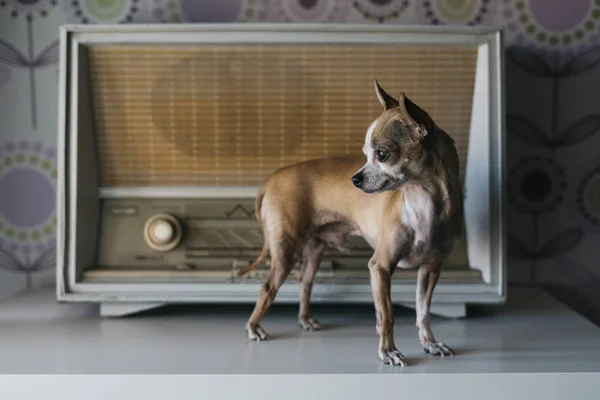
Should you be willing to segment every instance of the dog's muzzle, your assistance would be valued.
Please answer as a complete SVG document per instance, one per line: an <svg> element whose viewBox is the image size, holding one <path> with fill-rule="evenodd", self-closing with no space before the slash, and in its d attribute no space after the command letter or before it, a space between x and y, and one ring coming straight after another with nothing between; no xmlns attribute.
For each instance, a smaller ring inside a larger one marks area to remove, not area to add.
<svg viewBox="0 0 600 400"><path fill-rule="evenodd" d="M355 187L360 188L361 188L363 181L363 179L364 177L362 172L358 172L353 176L351 180Z"/></svg>

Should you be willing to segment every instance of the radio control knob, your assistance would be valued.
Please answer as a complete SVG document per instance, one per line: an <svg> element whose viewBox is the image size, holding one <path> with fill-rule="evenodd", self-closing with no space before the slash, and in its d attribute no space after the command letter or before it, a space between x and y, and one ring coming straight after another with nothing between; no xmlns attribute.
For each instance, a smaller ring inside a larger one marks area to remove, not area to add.
<svg viewBox="0 0 600 400"><path fill-rule="evenodd" d="M167 214L158 214L154 215L146 221L144 229L144 238L149 247L157 251L168 251L173 249L180 243L182 235L181 225L177 219L171 215Z"/></svg>
<svg viewBox="0 0 600 400"><path fill-rule="evenodd" d="M171 225L168 221L162 220L156 220L152 225L150 229L150 235L152 238L154 243L160 244L164 244L169 242L172 238L174 233L173 229Z"/></svg>

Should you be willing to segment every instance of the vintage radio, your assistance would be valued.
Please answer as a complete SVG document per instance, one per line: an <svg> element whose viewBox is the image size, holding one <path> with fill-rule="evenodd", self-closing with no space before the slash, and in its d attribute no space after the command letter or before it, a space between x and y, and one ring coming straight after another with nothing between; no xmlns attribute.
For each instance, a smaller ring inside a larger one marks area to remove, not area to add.
<svg viewBox="0 0 600 400"><path fill-rule="evenodd" d="M360 153L366 129L381 110L372 86L375 77L392 93L405 92L432 115L439 125L455 139L462 165L461 178L466 189L466 232L445 265L434 299L434 311L444 315L464 315L466 302L501 302L505 296L503 236L503 153L501 33L487 28L448 28L335 25L175 25L65 26L61 33L59 148L59 219L57 285L58 300L100 302L102 315L121 315L171 302L254 302L268 270L268 264L239 279L234 273L257 257L264 239L253 212L256 191L267 175L282 165L313 158ZM373 250L360 238L352 238L350 255L327 250L312 293L315 302L371 302L367 262ZM393 278L393 299L409 306L414 298L416 271L397 270ZM297 301L298 291L294 273L278 294L277 301Z"/></svg>

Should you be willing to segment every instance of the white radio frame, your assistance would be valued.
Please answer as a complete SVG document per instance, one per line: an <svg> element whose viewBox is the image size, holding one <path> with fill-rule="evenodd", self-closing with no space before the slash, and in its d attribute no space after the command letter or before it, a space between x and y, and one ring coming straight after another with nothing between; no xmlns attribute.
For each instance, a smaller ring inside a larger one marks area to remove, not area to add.
<svg viewBox="0 0 600 400"><path fill-rule="evenodd" d="M96 180L97 172L93 157L81 157L93 153L92 127L89 116L88 83L84 73L87 60L82 57L81 46L103 43L329 43L377 44L464 45L478 46L478 53L466 180L467 195L465 205L470 265L482 272L484 283L468 284L439 283L434 296L433 312L452 316L464 316L467 303L503 303L506 297L505 224L505 136L504 131L503 48L501 30L488 27L440 27L363 25L261 24L158 24L154 25L70 25L60 27L60 57L58 155L57 300L68 302L101 302L101 314L107 316L121 315L170 303L221 302L255 302L258 296L260 283L88 283L77 281L83 265L91 265L95 252L100 199L127 196L161 198L210 198L254 197L258 188L99 188ZM372 302L371 290L368 284L316 284L312 296L314 302ZM410 306L414 301L415 285L399 282L392 285L393 302ZM276 302L297 302L298 286L287 282L279 291Z"/></svg>

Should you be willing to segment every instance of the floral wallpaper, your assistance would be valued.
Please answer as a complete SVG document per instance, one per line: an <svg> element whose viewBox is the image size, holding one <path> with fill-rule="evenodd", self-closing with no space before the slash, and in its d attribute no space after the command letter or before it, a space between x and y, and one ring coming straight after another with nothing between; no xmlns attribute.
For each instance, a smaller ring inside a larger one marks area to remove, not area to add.
<svg viewBox="0 0 600 400"><path fill-rule="evenodd" d="M55 214L58 30L59 24L74 23L259 22L315 22L383 24L494 25L503 27L506 34L506 65L508 180L508 219L509 281L514 284L539 285L566 299L598 299L600 293L600 126L600 0L188 0L0 0L0 296L6 297L25 289L53 282L56 219Z"/></svg>

